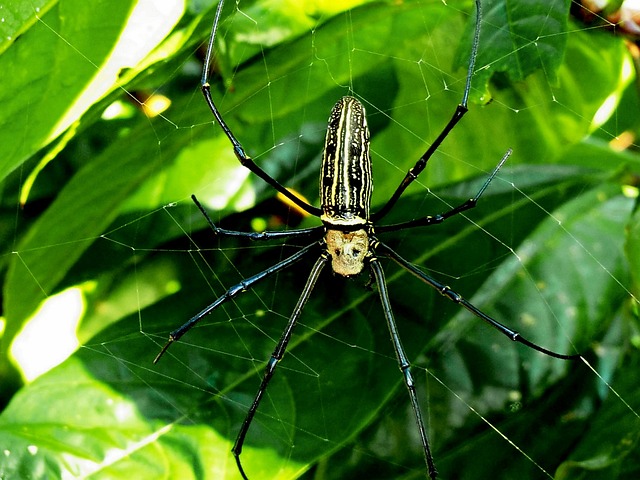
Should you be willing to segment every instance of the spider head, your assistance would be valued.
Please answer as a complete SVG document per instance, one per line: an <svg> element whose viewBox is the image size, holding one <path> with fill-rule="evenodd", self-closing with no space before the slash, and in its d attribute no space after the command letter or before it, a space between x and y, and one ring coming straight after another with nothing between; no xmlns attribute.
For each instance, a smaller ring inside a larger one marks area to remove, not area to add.
<svg viewBox="0 0 640 480"><path fill-rule="evenodd" d="M332 269L336 273L346 277L356 275L360 273L364 266L364 261L369 251L369 238L367 232L363 229L346 232L338 230L328 229L326 235L325 240L327 245L327 249L332 259Z"/></svg>

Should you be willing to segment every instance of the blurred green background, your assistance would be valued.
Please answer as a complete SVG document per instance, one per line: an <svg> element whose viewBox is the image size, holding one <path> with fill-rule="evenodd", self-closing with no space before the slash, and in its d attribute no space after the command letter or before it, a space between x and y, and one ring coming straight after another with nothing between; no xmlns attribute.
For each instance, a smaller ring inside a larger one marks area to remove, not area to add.
<svg viewBox="0 0 640 480"><path fill-rule="evenodd" d="M0 478L239 478L230 450L265 367L312 265L306 261L268 280L204 319L155 366L151 362L171 331L237 283L297 251L298 241L259 243L214 237L188 196L195 192L217 223L229 229L281 228L318 225L318 220L287 209L270 188L241 168L199 93L203 50L216 6L210 2L7 2L2 23L0 103L0 223L3 331L1 355ZM555 351L582 354L594 368L546 357L509 341L389 262L383 261L400 334L413 363L436 463L443 479L525 478L606 479L638 478L639 411L637 293L640 227L635 207L640 166L637 64L630 41L573 1L485 1L480 46L468 112L383 224L436 214L473 196L507 149L515 151L474 210L439 226L383 235L394 249L530 340ZM473 26L473 2L424 0L375 2L242 1L225 4L212 81L212 93L231 128L262 168L317 206L319 162L328 113L340 95L355 94L367 107L374 175L373 212L382 205L448 121L462 97ZM425 478L420 443L375 290L366 275L346 281L327 272L322 275L247 437L243 461L250 478ZM152 108L157 102L169 106L160 115Z"/></svg>

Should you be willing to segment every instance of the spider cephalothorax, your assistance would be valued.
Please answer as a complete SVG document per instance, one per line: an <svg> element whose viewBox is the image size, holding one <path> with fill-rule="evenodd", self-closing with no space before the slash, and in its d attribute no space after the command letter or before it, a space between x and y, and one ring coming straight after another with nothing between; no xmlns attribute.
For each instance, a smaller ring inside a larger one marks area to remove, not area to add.
<svg viewBox="0 0 640 480"><path fill-rule="evenodd" d="M364 262L369 252L369 235L366 230L362 229L354 231L345 231L329 229L325 236L326 248L332 260L332 269L336 273L346 277L356 275L360 273L364 267Z"/></svg>

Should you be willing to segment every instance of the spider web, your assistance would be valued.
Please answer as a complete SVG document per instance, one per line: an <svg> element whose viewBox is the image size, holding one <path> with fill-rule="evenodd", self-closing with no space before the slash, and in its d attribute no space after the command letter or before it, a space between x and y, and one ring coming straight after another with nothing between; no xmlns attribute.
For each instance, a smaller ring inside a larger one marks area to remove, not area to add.
<svg viewBox="0 0 640 480"><path fill-rule="evenodd" d="M60 110L50 137L67 132L52 142L30 136L52 107L38 98L63 96L45 81L53 63L69 77L81 67L93 81L110 52L94 32L109 32L103 19L127 18L130 6L108 3L109 15L70 3L30 5L24 35L6 45L3 57L26 65L12 79L27 98L6 123L20 165L3 182L4 356L16 334L27 325L16 341L30 359L42 351L49 362L36 380L18 390L0 416L4 450L0 471L9 478L21 469L55 477L105 477L238 478L229 450L257 389L267 359L279 339L312 265L304 261L222 306L176 343L157 366L150 364L170 332L239 281L293 254L304 242L261 243L214 237L188 196L194 192L222 227L238 230L296 228L319 223L291 209L239 165L199 94L200 46L210 27L213 6L194 1L183 12L147 12L138 28L162 25L173 32L147 60L115 69L121 86L88 99L89 112L75 125L71 109ZM591 467L609 479L637 476L638 390L627 370L637 366L636 298L630 285L637 258L637 222L634 217L638 141L623 141L637 131L635 76L625 45L602 16L573 3L574 21L561 26L553 2L524 3L523 27L505 19L501 2L485 2L482 34L469 111L383 224L442 212L474 195L508 148L515 151L473 210L438 226L385 235L383 239L412 263L443 281L491 315L542 346L562 353L584 352L585 361L570 363L540 355L508 340L410 276L383 260L400 335L411 359L441 478L554 478L575 478ZM355 94L367 107L374 172L373 212L383 205L404 175L442 129L462 97L470 39L470 2L423 1L295 10L294 6L232 1L225 7L218 61L213 94L232 129L263 169L317 205L317 174L328 111L340 95ZM366 274L347 281L324 271L248 434L242 460L251 478L294 478L312 465L306 478L423 478L424 468L420 443L375 290ZM76 330L55 369L53 356L64 329ZM172 104L156 117L141 110L164 97ZM3 368L6 386L19 384L12 369ZM505 47L505 23L516 32ZM79 30L64 22L78 14ZM30 52L29 35L41 35Z"/></svg>

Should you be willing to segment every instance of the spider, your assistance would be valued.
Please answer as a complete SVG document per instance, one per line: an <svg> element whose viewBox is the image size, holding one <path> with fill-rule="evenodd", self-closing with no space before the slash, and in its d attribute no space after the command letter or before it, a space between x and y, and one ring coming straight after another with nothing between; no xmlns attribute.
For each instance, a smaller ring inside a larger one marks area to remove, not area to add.
<svg viewBox="0 0 640 480"><path fill-rule="evenodd" d="M216 235L262 240L309 236L313 241L293 255L229 288L224 294L169 335L169 340L154 359L155 364L173 342L177 341L204 317L226 302L249 289L262 280L286 269L315 253L317 257L292 314L267 364L262 381L238 433L232 449L240 475L247 480L241 461L241 455L245 439L257 410L280 361L285 353L294 328L323 269L329 262L334 273L346 277L356 276L368 267L375 282L395 353L409 397L421 441L428 476L435 480L437 473L425 427L408 358L402 345L392 310L383 270L378 257L386 257L450 300L458 304L512 340L552 357L568 360L581 357L553 352L530 341L480 310L446 285L433 278L402 257L378 238L377 234L438 224L456 215L473 208L511 153L507 151L474 197L440 214L390 225L376 225L394 206L405 190L425 168L429 159L467 111L468 99L480 37L481 1L476 0L476 20L463 97L449 121L433 143L407 173L387 203L378 212L370 213L372 185L369 133L364 107L360 101L351 96L342 97L334 106L329 118L320 173L320 208L311 205L289 191L257 165L247 153L224 120L210 93L209 77L215 42L224 1L220 0L216 11L205 57L201 85L204 97L217 122L229 140L240 163L308 213L319 218L323 225L310 228L286 231L248 232L232 231L217 227L194 194L192 199Z"/></svg>

